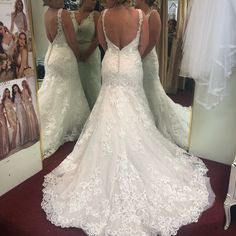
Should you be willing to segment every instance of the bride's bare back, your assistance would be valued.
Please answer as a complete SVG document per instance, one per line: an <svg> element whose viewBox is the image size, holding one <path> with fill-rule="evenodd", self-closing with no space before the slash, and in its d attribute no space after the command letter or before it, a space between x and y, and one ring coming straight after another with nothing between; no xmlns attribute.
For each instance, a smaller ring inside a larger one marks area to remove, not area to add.
<svg viewBox="0 0 236 236"><path fill-rule="evenodd" d="M51 44L53 42L57 34L58 25L58 21L57 17L58 11L57 9L53 10L49 8L45 13L44 20L45 24L45 28L47 37Z"/></svg>
<svg viewBox="0 0 236 236"><path fill-rule="evenodd" d="M76 37L72 21L69 14L66 10L62 10L61 16L62 24L62 29L64 33L66 40L69 46L73 51L76 56L78 56L78 48L77 44ZM46 33L47 37L51 44L54 41L58 32L58 13L59 9L51 8L49 7L47 11L46 10L44 18Z"/></svg>
<svg viewBox="0 0 236 236"><path fill-rule="evenodd" d="M120 49L121 49L128 45L136 36L137 32L139 28L139 15L138 10L128 7L118 7L107 10L106 14L104 18L104 25L107 37L114 44ZM148 43L148 27L146 19L143 14L143 21L141 26L140 43L139 50L141 55L142 55ZM99 20L98 27L99 42L106 51L107 47L102 23L102 15Z"/></svg>

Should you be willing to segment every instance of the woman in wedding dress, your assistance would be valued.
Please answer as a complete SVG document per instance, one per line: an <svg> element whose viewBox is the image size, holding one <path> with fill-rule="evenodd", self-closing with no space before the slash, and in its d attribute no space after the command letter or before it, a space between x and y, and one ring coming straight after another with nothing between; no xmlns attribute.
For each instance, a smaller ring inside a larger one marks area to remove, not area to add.
<svg viewBox="0 0 236 236"><path fill-rule="evenodd" d="M80 9L72 14L72 18L74 25L79 45L80 55L78 63L79 68L79 72L83 88L90 107L92 109L95 103L101 88L101 56L100 51L98 45L97 32L96 32L98 17L99 19L99 14L96 10L95 12L94 9L96 2L95 0L83 0L82 4Z"/></svg>
<svg viewBox="0 0 236 236"><path fill-rule="evenodd" d="M42 151L44 157L47 157L54 153L64 142L77 140L90 111L87 101L84 94L79 75L76 57L78 58L79 55L77 46L76 37L71 19L69 13L65 10L61 10L64 5L64 0L44 0L45 5L49 6L48 10L45 13L45 24L47 36L50 42L48 50L45 57L45 66L46 74L41 87L38 92L39 108L40 113L41 131Z"/></svg>
<svg viewBox="0 0 236 236"><path fill-rule="evenodd" d="M189 145L190 122L191 120L191 108L185 107L173 102L167 95L164 90L160 81L159 76L159 64L157 55L155 47L159 40L161 29L161 21L158 12L152 8L154 0L136 0L136 7L144 11L149 25L149 43L145 51L143 61L143 76L144 90L148 100L152 113L153 113L156 125L160 132L168 139L182 148L187 149Z"/></svg>
<svg viewBox="0 0 236 236"><path fill-rule="evenodd" d="M207 168L200 159L187 154L181 149L163 137L156 127L143 89L143 75L141 58L148 43L148 26L143 11L130 8L125 0L107 0L108 7L114 7L104 11L98 23L98 33L100 43L106 52L102 66L102 74L103 82L100 94L83 131L72 152L60 165L45 177L44 183L42 207L47 215L47 219L57 226L82 228L89 236L135 236L174 235L181 226L198 220L200 215L212 202L213 198L209 184L209 180L206 176Z"/></svg>

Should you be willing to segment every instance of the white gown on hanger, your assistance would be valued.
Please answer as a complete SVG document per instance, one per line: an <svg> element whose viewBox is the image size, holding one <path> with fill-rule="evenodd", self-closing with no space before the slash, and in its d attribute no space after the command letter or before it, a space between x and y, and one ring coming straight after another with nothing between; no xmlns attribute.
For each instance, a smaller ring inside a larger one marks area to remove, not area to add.
<svg viewBox="0 0 236 236"><path fill-rule="evenodd" d="M156 125L162 134L167 138L174 143L178 145L182 148L187 149L188 147L190 130L191 112L191 107L184 107L178 104L173 102L167 95L164 90L159 78L159 64L157 54L155 48L153 48L152 51L143 58L143 76L144 90L146 95L152 112L155 120ZM152 11L146 16L148 19Z"/></svg>
<svg viewBox="0 0 236 236"><path fill-rule="evenodd" d="M45 177L42 206L47 215L47 219L57 226L66 227L75 227L82 228L89 236L147 236L159 234L166 236L175 234L182 225L197 221L200 215L209 205L209 197L208 180L206 176L207 169L200 159L190 156L163 137L156 127L143 90L143 82L142 61L138 50L142 13L139 9L139 27L136 37L126 46L120 49L107 38L104 26L106 10L103 15L103 27L108 48L104 57L102 68L103 84L98 99L82 133L71 154L55 169Z"/></svg>
<svg viewBox="0 0 236 236"><path fill-rule="evenodd" d="M229 0L222 2L222 0L191 0L189 4L188 19L186 29L184 34L183 55L181 66L181 75L184 76L193 78L197 85L197 91L195 94L195 99L199 104L203 105L206 109L210 109L218 105L223 98L227 95L227 89L228 79L231 78L232 70L236 65L236 33L235 29L236 9L236 0Z"/></svg>
<svg viewBox="0 0 236 236"><path fill-rule="evenodd" d="M43 156L47 157L51 155L65 142L77 140L90 111L80 80L78 69L77 61L74 54L68 45L62 28L61 15L61 10L58 11L58 32L52 44L51 42L45 57L45 69L46 73L41 87L38 92L41 127L41 137Z"/></svg>

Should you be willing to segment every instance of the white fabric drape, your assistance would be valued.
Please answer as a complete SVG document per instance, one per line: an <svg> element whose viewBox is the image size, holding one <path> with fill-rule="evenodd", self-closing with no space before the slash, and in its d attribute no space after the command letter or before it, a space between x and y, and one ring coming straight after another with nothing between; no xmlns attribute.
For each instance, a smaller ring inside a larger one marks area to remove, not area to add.
<svg viewBox="0 0 236 236"><path fill-rule="evenodd" d="M221 101L226 94L227 81L232 72L232 68L236 65L236 33L235 29L236 13L236 0L190 0L189 17L184 37L183 56L180 75L193 78L198 86L198 91L195 97L196 101L201 104L207 109L214 107Z"/></svg>

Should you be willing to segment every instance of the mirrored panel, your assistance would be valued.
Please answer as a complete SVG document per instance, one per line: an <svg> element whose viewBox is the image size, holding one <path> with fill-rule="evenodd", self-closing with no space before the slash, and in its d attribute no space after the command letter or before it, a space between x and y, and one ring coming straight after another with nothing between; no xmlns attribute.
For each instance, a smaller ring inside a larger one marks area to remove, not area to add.
<svg viewBox="0 0 236 236"><path fill-rule="evenodd" d="M191 120L192 104L193 100L194 82L188 78L183 78L179 76L180 65L181 61L181 46L183 35L184 23L186 19L186 14L179 10L180 1L176 0L170 0L168 1L155 1L149 8L149 13L152 11L158 11L161 22L161 34L160 39L152 53L143 58L144 80L144 89L149 102L150 107L154 115L156 124L159 130L169 139L184 149L188 149ZM96 26L94 19L88 11L84 11L81 7L87 1L75 0L65 0L64 8L69 10L73 23L81 54L81 59L77 62L84 91L89 103L90 109L94 105L98 92L102 82L100 65L104 55L103 49L98 45L92 64L86 64L86 61L92 61L88 52L89 43L83 43L87 40L91 42L92 36L87 37L86 28L91 26L93 32ZM96 68L95 74L101 78L91 85L86 84L88 80L83 82L83 75L87 75ZM99 15L106 6L106 1L97 1L94 8ZM39 62L38 69L39 77L42 79L44 75L44 67ZM135 0L129 3L134 7L137 5ZM149 83L151 75L155 84ZM150 17L150 14L146 14L147 18ZM163 109L163 103L165 108Z"/></svg>
<svg viewBox="0 0 236 236"><path fill-rule="evenodd" d="M181 48L176 48L176 43L182 45L183 41L183 37L185 25L187 20L187 5L185 6L186 10L184 13L180 11L178 13L179 0L168 0L168 43L167 47L168 55L168 61L167 70L169 76L174 69L171 64L171 61L176 54L176 50L179 55L177 55L178 66L179 68L181 64L182 54ZM181 77L181 75L177 73L175 78L176 82L174 82L174 88L167 88L168 95L176 102L184 106L193 106L194 88L194 80L190 78L185 77ZM177 35L178 19L181 23L182 30L181 35ZM173 52L172 49L172 45L174 45ZM180 68L176 71L179 72Z"/></svg>

